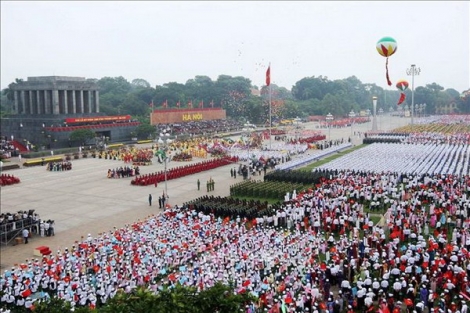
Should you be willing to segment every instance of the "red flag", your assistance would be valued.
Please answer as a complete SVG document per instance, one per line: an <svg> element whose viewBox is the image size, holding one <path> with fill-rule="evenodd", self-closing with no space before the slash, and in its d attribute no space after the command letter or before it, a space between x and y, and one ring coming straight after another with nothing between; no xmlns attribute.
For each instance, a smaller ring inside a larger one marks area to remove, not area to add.
<svg viewBox="0 0 470 313"><path fill-rule="evenodd" d="M180 101L179 100L176 104L176 105L179 109L180 105Z"/></svg>
<svg viewBox="0 0 470 313"><path fill-rule="evenodd" d="M203 100L201 100L199 104L199 108L203 108Z"/></svg>
<svg viewBox="0 0 470 313"><path fill-rule="evenodd" d="M213 99L210 103L212 108L214 107L214 102Z"/></svg>
<svg viewBox="0 0 470 313"><path fill-rule="evenodd" d="M153 99L150 104L149 102L149 105L152 109L154 106Z"/></svg>
<svg viewBox="0 0 470 313"><path fill-rule="evenodd" d="M167 100L165 100L162 105L163 108L167 108Z"/></svg>
<svg viewBox="0 0 470 313"><path fill-rule="evenodd" d="M266 86L269 86L270 84L270 64L266 72Z"/></svg>
<svg viewBox="0 0 470 313"><path fill-rule="evenodd" d="M188 104L188 108L192 108L193 106L192 105L192 101L189 101Z"/></svg>
<svg viewBox="0 0 470 313"><path fill-rule="evenodd" d="M402 104L405 100L406 99L406 95L403 93L401 93L399 100L397 104L398 105Z"/></svg>

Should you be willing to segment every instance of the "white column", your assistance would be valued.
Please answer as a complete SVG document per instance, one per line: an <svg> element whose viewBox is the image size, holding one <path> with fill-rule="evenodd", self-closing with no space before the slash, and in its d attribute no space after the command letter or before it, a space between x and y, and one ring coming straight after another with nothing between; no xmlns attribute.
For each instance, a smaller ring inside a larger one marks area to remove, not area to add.
<svg viewBox="0 0 470 313"><path fill-rule="evenodd" d="M33 98L33 92L35 91L30 90L28 91L29 95L29 102L30 114L33 114L34 113Z"/></svg>
<svg viewBox="0 0 470 313"><path fill-rule="evenodd" d="M73 90L71 91L72 95L72 113L74 114L78 113L76 111L76 97L75 90Z"/></svg>
<svg viewBox="0 0 470 313"><path fill-rule="evenodd" d="M45 113L43 112L42 111L42 103L41 98L40 96L41 92L42 91L38 90L36 92L36 98L37 114L40 115Z"/></svg>
<svg viewBox="0 0 470 313"><path fill-rule="evenodd" d="M96 90L95 93L95 104L96 112L98 113L100 112L99 107L99 90Z"/></svg>
<svg viewBox="0 0 470 313"><path fill-rule="evenodd" d="M67 94L67 90L63 90L64 98L63 96L64 102L64 114L68 114L68 103Z"/></svg>
<svg viewBox="0 0 470 313"><path fill-rule="evenodd" d="M93 91L88 91L88 112L85 113L91 113L92 111L92 96L91 92Z"/></svg>
<svg viewBox="0 0 470 313"><path fill-rule="evenodd" d="M80 90L79 93L79 99L80 113L84 113L84 103L83 90Z"/></svg>
<svg viewBox="0 0 470 313"><path fill-rule="evenodd" d="M22 105L23 111L22 109L22 114L26 114L26 100L25 91L23 90L20 91L21 95L21 99Z"/></svg>
<svg viewBox="0 0 470 313"><path fill-rule="evenodd" d="M14 110L14 114L18 114L22 111L19 108L19 101L18 96L19 98L18 91L16 90L13 91L14 99L14 104L15 106Z"/></svg>
<svg viewBox="0 0 470 313"><path fill-rule="evenodd" d="M45 114L51 114L51 109L50 109L52 105L51 104L51 99L49 97L49 90L44 90L44 100Z"/></svg>
<svg viewBox="0 0 470 313"><path fill-rule="evenodd" d="M53 114L59 114L59 91L57 89L53 89L55 90L52 90L52 102Z"/></svg>

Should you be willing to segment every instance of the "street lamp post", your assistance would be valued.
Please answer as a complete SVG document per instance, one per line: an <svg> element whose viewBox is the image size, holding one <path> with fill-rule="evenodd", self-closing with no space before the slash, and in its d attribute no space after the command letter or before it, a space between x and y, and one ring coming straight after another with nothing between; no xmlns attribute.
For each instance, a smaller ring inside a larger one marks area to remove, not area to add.
<svg viewBox="0 0 470 313"><path fill-rule="evenodd" d="M356 115L354 111L352 109L349 114L350 121L351 127L351 139L353 135L353 127L354 119Z"/></svg>
<svg viewBox="0 0 470 313"><path fill-rule="evenodd" d="M411 109L411 126L413 126L414 122L414 77L415 75L419 75L421 71L419 67L417 69L415 64L412 64L411 67L406 70L407 75L410 76L411 74L412 78L412 85L411 83L412 90Z"/></svg>
<svg viewBox="0 0 470 313"><path fill-rule="evenodd" d="M329 134L328 139L331 140L331 122L334 118L332 114L330 113L328 113L326 117L326 120L328 124Z"/></svg>
<svg viewBox="0 0 470 313"><path fill-rule="evenodd" d="M378 124L379 130L382 122L382 116L384 112L384 111L381 107L378 111L379 119L379 124L378 122L379 126Z"/></svg>
<svg viewBox="0 0 470 313"><path fill-rule="evenodd" d="M375 96L373 96L373 114L372 127L372 131L376 131L378 130L377 123L377 97Z"/></svg>
<svg viewBox="0 0 470 313"><path fill-rule="evenodd" d="M248 138L246 140L247 144L247 154L248 170L248 174L247 176L249 179L250 175L250 169L251 171L250 164L251 159L250 155L250 151L251 139L252 132L250 128L248 127L242 128L243 132L242 134L246 137Z"/></svg>
<svg viewBox="0 0 470 313"><path fill-rule="evenodd" d="M165 193L165 198L169 197L168 196L167 181L167 162L168 158L166 154L166 150L167 150L169 145L172 141L168 138L166 140L162 140L161 136L158 141L159 147L162 146L163 150L165 151L164 166L164 173ZM160 134L167 137L171 136L170 135L169 133L163 133L165 134Z"/></svg>

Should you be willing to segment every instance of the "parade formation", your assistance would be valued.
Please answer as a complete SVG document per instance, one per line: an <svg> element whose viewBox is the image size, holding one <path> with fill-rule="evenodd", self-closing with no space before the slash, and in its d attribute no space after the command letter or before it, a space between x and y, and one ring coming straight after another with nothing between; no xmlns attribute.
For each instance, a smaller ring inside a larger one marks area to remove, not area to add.
<svg viewBox="0 0 470 313"><path fill-rule="evenodd" d="M77 307L84 306L95 308L105 304L119 292L130 293L142 286L154 294L180 285L196 287L200 291L210 288L218 282L233 285L236 293L249 293L258 300L246 304L245 312L408 312L466 313L470 291L468 279L470 273L470 186L468 133L449 134L443 139L439 133L389 133L374 136L376 141L398 136L400 142L390 143L376 142L307 172L293 171L307 156L312 163L320 157L309 148L301 153L288 137L283 149L264 151L266 142L258 147L250 147L250 158L228 157L217 157L188 165L174 167L166 172L167 180L203 172L219 166L226 166L232 179L236 179L234 165L239 163L254 164L272 159L284 168L257 173L267 185L255 194L270 194L275 181L297 185L273 205L266 201L244 200L206 195L189 202L167 208L161 213L94 236L89 235L81 241L41 257L29 259L3 273L0 281L4 308L23 306L31 309L37 301L56 296ZM165 172L135 176L132 184L144 186L164 181ZM347 147L339 142L330 148ZM215 188L209 187L212 177L208 181L207 193Z"/></svg>

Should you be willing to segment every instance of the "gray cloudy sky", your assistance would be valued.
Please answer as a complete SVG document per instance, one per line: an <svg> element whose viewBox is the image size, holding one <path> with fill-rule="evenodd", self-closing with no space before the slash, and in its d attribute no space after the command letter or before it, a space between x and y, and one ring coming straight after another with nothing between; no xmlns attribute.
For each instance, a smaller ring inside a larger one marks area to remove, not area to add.
<svg viewBox="0 0 470 313"><path fill-rule="evenodd" d="M171 82L183 83L197 75L206 75L215 81L220 74L248 77L254 85L264 85L266 67L271 61L271 82L289 89L299 80L305 77L324 75L331 79L342 79L354 75L364 83L374 83L385 88L395 89L386 85L385 72L385 58L378 54L375 47L377 41L384 36L394 37L398 44L397 52L389 58L389 71L392 82L407 78L405 69L415 63L422 73L415 77L415 87L435 82L446 88L453 88L461 92L470 87L470 32L469 28L470 10L468 1L378 2L292 2L239 2L233 1L195 2L166 2L76 1L26 2L1 1L1 88L5 88L16 78L56 75L96 78L122 76L129 80L142 77L153 86Z"/></svg>

